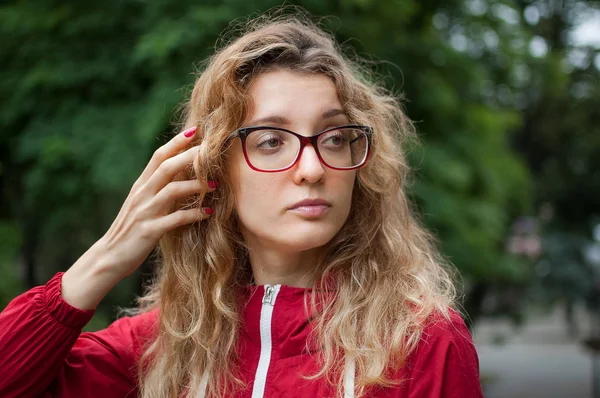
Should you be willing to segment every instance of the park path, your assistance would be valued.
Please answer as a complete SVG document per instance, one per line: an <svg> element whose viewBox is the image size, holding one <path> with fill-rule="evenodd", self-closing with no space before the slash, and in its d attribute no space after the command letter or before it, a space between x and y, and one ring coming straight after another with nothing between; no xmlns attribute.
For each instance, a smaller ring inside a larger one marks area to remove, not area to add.
<svg viewBox="0 0 600 398"><path fill-rule="evenodd" d="M576 340L569 338L561 311L558 307L553 313L531 317L521 329L515 329L508 321L486 320L476 325L473 336L480 359L480 367L485 398L592 398L592 357ZM579 310L575 317L580 321L582 337L590 330L584 312ZM497 340L504 340L504 344L498 344Z"/></svg>

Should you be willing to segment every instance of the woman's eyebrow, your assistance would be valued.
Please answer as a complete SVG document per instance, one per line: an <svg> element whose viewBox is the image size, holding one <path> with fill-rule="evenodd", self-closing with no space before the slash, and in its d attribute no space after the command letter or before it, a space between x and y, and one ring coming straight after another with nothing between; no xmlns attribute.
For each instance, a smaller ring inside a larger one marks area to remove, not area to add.
<svg viewBox="0 0 600 398"><path fill-rule="evenodd" d="M327 119L327 118L331 118L341 114L345 116L345 112L341 109L337 108L332 108L334 109L329 109L329 110L323 113L322 118Z"/></svg>
<svg viewBox="0 0 600 398"><path fill-rule="evenodd" d="M247 124L253 126L272 123L278 125L289 125L291 124L290 120L283 116L275 115L271 115L273 116L268 116L256 119ZM345 115L345 112L341 109L337 108L333 108L326 111L322 114L322 119L327 119L332 118L339 115Z"/></svg>

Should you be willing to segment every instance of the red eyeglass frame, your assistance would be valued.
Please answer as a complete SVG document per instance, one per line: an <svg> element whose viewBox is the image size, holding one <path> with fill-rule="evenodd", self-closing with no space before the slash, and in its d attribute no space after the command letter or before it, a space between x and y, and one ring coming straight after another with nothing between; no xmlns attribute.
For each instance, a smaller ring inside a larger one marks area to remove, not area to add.
<svg viewBox="0 0 600 398"><path fill-rule="evenodd" d="M370 157L371 152L373 129L368 126L351 124L351 125L336 126L325 130L313 136L306 137L285 128L266 126L253 126L240 128L231 133L226 139L229 140L238 137L241 139L243 152L246 162L251 169L261 172L281 172L289 169L296 165L302 154L306 144L311 144L315 151L321 163L327 167L336 170L355 170L365 165ZM249 159L246 148L246 140L248 135L254 131L268 129L274 131L280 131L292 134L300 140L300 148L295 160L287 167L280 169L268 170L259 169L252 165ZM367 140L367 153L362 162L358 165L350 167L335 167L328 164L322 157L318 148L318 138L322 135L329 132L340 129L349 129L347 128L358 129L365 133Z"/></svg>

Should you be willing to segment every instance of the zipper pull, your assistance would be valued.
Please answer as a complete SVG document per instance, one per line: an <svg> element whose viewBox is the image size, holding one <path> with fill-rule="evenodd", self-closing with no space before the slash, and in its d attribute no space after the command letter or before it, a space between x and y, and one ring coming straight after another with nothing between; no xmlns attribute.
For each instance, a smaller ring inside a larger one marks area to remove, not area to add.
<svg viewBox="0 0 600 398"><path fill-rule="evenodd" d="M269 303L267 304L273 305L273 294L275 290L274 286L269 285L265 285L265 289L264 296L262 302L264 304Z"/></svg>

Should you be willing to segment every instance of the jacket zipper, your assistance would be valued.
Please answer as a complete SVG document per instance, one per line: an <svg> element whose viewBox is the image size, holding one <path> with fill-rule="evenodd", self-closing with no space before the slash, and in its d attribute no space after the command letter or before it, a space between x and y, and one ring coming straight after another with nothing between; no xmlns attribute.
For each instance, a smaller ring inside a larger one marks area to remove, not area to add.
<svg viewBox="0 0 600 398"><path fill-rule="evenodd" d="M264 295L262 301L262 305L260 317L260 339L261 343L260 356L255 376L252 394L252 398L263 398L266 384L266 379L271 359L272 345L271 324L274 307L277 295L281 286L280 284L272 286L270 285L264 285Z"/></svg>

